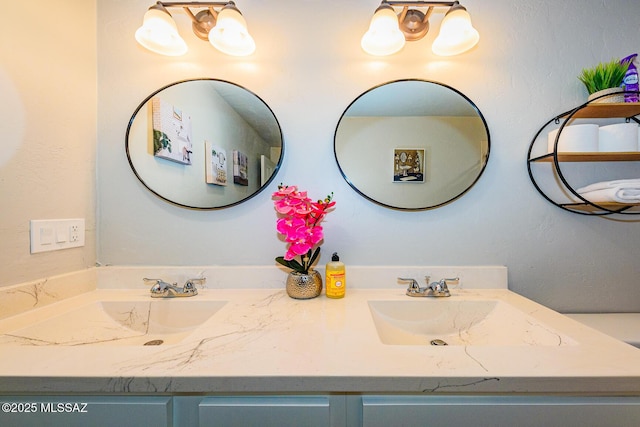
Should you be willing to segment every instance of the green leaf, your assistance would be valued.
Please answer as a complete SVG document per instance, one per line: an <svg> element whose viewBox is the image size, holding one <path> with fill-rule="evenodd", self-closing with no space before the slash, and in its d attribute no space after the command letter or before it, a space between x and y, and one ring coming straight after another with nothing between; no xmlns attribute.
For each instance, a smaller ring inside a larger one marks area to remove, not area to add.
<svg viewBox="0 0 640 427"><path fill-rule="evenodd" d="M282 265L286 267L291 268L290 263L290 262L284 259L285 258L281 256L275 258L276 262L277 262Z"/></svg>
<svg viewBox="0 0 640 427"><path fill-rule="evenodd" d="M281 256L275 258L275 261L284 266L293 269L293 270L303 272L304 270L303 266L298 262L294 260L289 261L284 259L285 258Z"/></svg>
<svg viewBox="0 0 640 427"><path fill-rule="evenodd" d="M309 268L313 264L318 257L320 253L320 247L317 247L313 254L310 258L309 264Z"/></svg>

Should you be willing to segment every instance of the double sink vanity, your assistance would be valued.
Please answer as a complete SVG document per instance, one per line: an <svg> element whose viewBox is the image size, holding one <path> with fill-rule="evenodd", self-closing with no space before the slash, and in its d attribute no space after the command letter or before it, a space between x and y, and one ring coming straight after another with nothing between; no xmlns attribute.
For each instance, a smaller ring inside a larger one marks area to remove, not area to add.
<svg viewBox="0 0 640 427"><path fill-rule="evenodd" d="M93 414L125 425L142 420L159 420L147 425L204 425L211 420L226 425L289 425L368 425L407 425L429 418L434 426L486 415L489 426L507 414L510 420L539 420L571 417L590 425L604 419L624 425L640 416L640 350L608 336L508 290L505 267L350 267L347 297L335 300L322 296L308 300L289 299L284 289L284 273L276 267L150 268L101 267L78 273L71 281L80 283L77 295L56 299L57 282L69 281L67 276L4 290L3 300L20 312L0 320L0 392L3 402L24 403L85 402L87 414L64 413L52 418L50 413L0 413L12 426L37 419L81 426ZM161 277L181 283L192 277L207 279L190 298L152 298L143 277ZM425 277L459 277L459 283L450 287L450 298L412 298L406 295L407 285L396 278L412 277L422 283Z"/></svg>

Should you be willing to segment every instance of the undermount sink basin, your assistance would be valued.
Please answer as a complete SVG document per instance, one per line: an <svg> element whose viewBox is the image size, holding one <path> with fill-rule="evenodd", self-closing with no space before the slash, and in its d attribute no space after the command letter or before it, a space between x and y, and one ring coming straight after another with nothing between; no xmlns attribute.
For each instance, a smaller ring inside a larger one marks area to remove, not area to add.
<svg viewBox="0 0 640 427"><path fill-rule="evenodd" d="M524 345L537 346L559 346L575 344L574 340L544 324L506 302L499 300L464 300L451 298L425 298L403 301L369 301L369 307L379 337L382 343L390 345L411 345L502 346Z"/></svg>
<svg viewBox="0 0 640 427"><path fill-rule="evenodd" d="M160 299L162 300L120 301L98 301L18 330L12 331L0 336L0 343L5 344L40 346L55 345L69 346L88 345L149 345L174 344L181 341L209 319L226 304L226 301L201 301L189 299Z"/></svg>

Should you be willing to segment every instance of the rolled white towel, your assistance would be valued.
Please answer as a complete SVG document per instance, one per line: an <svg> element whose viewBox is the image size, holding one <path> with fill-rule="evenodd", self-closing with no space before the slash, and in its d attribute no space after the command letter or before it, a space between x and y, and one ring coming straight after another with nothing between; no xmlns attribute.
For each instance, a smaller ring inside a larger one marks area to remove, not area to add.
<svg viewBox="0 0 640 427"><path fill-rule="evenodd" d="M593 191L609 189L621 189L640 190L640 179L624 179L620 180L604 181L585 186L575 190L580 194Z"/></svg>
<svg viewBox="0 0 640 427"><path fill-rule="evenodd" d="M578 191L578 193L587 200L595 203L600 202L634 203L640 203L640 189L633 189L614 187L615 188L610 188L585 192Z"/></svg>

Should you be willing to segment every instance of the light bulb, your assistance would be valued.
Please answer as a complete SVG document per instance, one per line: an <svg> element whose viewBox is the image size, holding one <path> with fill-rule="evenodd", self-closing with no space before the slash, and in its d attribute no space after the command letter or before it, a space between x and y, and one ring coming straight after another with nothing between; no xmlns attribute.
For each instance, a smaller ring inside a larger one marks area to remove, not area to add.
<svg viewBox="0 0 640 427"><path fill-rule="evenodd" d="M361 39L361 46L364 51L372 55L381 56L390 55L399 51L405 45L405 39L404 35L399 29L398 19L392 7L386 5L381 5L376 11L373 16L368 30Z"/></svg>
<svg viewBox="0 0 640 427"><path fill-rule="evenodd" d="M472 25L470 17L467 10L460 6L447 12L442 22L439 35L435 40L432 47L432 51L437 55L442 56L453 56L464 52L474 47L479 42L479 33Z"/></svg>
<svg viewBox="0 0 640 427"><path fill-rule="evenodd" d="M218 15L216 25L209 33L209 41L214 47L224 53L234 56L246 56L252 54L255 50L255 43L247 29L246 22L238 10L233 7L224 7Z"/></svg>
<svg viewBox="0 0 640 427"><path fill-rule="evenodd" d="M185 42L178 33L177 27L170 14L164 9L159 9L154 6L146 12L143 21L143 25L135 32L135 37L139 44L147 49L159 54L170 56L179 56L185 54L188 49Z"/></svg>

